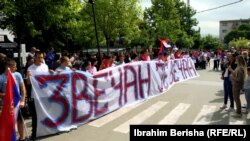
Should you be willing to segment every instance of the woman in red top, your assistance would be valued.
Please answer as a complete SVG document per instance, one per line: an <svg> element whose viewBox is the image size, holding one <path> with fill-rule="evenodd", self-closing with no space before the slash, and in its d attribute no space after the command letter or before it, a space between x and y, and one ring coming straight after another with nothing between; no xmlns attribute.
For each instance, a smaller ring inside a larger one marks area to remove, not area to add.
<svg viewBox="0 0 250 141"><path fill-rule="evenodd" d="M180 59L182 56L180 52L181 51L177 51L175 54L175 58L178 59Z"/></svg>
<svg viewBox="0 0 250 141"><path fill-rule="evenodd" d="M111 56L106 56L105 60L104 58L99 69L100 70L106 69L107 68L112 67L113 60L112 60Z"/></svg>
<svg viewBox="0 0 250 141"><path fill-rule="evenodd" d="M143 52L142 50L141 56L141 60L144 61L150 61L150 58L148 54L148 50L144 50Z"/></svg>

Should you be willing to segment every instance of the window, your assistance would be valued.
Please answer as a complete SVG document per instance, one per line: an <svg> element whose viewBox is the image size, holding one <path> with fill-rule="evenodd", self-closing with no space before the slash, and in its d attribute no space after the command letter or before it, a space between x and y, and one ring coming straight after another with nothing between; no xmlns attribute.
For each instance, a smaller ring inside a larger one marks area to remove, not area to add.
<svg viewBox="0 0 250 141"><path fill-rule="evenodd" d="M222 33L226 33L228 31L224 29L223 31L222 29Z"/></svg>
<svg viewBox="0 0 250 141"><path fill-rule="evenodd" d="M222 26L227 26L227 22L222 22Z"/></svg>
<svg viewBox="0 0 250 141"><path fill-rule="evenodd" d="M235 22L234 24L233 22L232 28L235 29L239 26L239 23Z"/></svg>

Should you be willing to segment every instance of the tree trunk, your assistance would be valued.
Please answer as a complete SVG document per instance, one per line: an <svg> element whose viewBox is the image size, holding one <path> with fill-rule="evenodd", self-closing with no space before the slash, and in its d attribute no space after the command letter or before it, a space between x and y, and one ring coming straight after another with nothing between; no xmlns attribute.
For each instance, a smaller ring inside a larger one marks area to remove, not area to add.
<svg viewBox="0 0 250 141"><path fill-rule="evenodd" d="M109 52L110 42L110 37L105 35L106 43L107 51L107 55L109 55L109 54L110 50Z"/></svg>

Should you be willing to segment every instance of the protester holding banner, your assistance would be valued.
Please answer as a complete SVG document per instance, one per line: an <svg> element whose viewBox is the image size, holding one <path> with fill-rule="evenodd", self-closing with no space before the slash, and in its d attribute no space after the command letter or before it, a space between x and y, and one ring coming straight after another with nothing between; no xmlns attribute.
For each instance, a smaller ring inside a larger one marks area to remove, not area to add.
<svg viewBox="0 0 250 141"><path fill-rule="evenodd" d="M165 60L164 55L161 54L163 53L158 53L158 56L156 60L160 62L164 62Z"/></svg>
<svg viewBox="0 0 250 141"><path fill-rule="evenodd" d="M124 54L120 54L119 57L119 61L117 62L117 66L120 65L126 64L125 63L125 59Z"/></svg>
<svg viewBox="0 0 250 141"><path fill-rule="evenodd" d="M142 51L141 54L141 60L144 61L150 61L150 57L147 49L146 49Z"/></svg>
<svg viewBox="0 0 250 141"><path fill-rule="evenodd" d="M87 60L85 61L84 62L82 66L81 70L87 73L91 74L90 70L91 68L91 62Z"/></svg>
<svg viewBox="0 0 250 141"><path fill-rule="evenodd" d="M172 50L171 51L170 56L170 60L174 60L175 58L175 53L178 51L174 49Z"/></svg>
<svg viewBox="0 0 250 141"><path fill-rule="evenodd" d="M92 58L90 59L91 65L90 72L92 75L96 73L97 72L97 68L96 67L97 63L98 63L96 58Z"/></svg>
<svg viewBox="0 0 250 141"><path fill-rule="evenodd" d="M137 54L132 54L131 57L131 62L130 63L139 61L139 58Z"/></svg>
<svg viewBox="0 0 250 141"><path fill-rule="evenodd" d="M36 73L49 72L48 66L44 63L44 53L39 51L35 53L34 64L33 64L28 68L27 75L28 79L27 80L27 84L30 84L31 86L30 80L30 76L34 75ZM32 117L32 129L31 140L35 140L36 139L37 125L37 115L36 111L35 104L33 97L33 89L32 87L31 97L28 97L30 100L28 104L30 108Z"/></svg>
<svg viewBox="0 0 250 141"><path fill-rule="evenodd" d="M60 66L56 68L55 72L56 71L59 72L66 71L72 70L68 67L70 64L70 59L66 56L62 56L60 59Z"/></svg>
<svg viewBox="0 0 250 141"><path fill-rule="evenodd" d="M142 61L135 63L130 63L109 69L102 70L93 75L88 75L81 71L56 73L52 75L45 73L38 73L31 76L32 86L34 90L32 94L35 98L38 121L37 132L37 137L62 132L69 131L94 119L96 119L117 109L127 105L153 97L168 90L175 84L198 76L192 60L189 58L182 58L175 60L170 60L169 63L165 63L157 61Z"/></svg>
<svg viewBox="0 0 250 141"><path fill-rule="evenodd" d="M106 56L104 60L103 58L100 68L98 69L101 70L111 67L112 67L113 61L112 57L110 56Z"/></svg>
<svg viewBox="0 0 250 141"><path fill-rule="evenodd" d="M21 99L19 105L19 110L17 118L17 127L19 134L19 141L23 141L25 140L24 125L24 121L22 120L22 116L20 110L20 109L24 107L25 103L26 93L26 91L24 83L22 76L19 72L16 72L17 68L17 65L15 61L11 59L6 59L5 66L5 72L0 75L0 95L4 96L6 91L7 79L7 73L9 68L14 78L16 85L20 87L17 87L19 95L21 95ZM3 103L4 105L4 100Z"/></svg>

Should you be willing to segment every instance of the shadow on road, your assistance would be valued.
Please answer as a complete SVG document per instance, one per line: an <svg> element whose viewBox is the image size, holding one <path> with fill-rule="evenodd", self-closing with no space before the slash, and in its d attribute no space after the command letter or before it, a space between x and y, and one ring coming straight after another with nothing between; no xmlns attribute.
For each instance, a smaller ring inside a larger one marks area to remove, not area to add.
<svg viewBox="0 0 250 141"><path fill-rule="evenodd" d="M217 98L210 101L208 102L211 103L223 103L224 99L224 90L220 90L218 91L214 94L218 97Z"/></svg>

